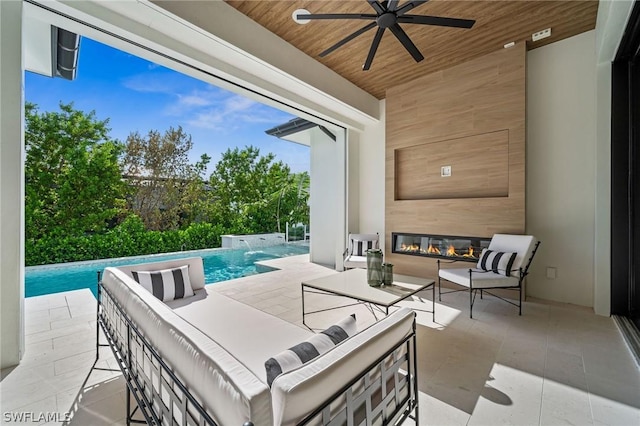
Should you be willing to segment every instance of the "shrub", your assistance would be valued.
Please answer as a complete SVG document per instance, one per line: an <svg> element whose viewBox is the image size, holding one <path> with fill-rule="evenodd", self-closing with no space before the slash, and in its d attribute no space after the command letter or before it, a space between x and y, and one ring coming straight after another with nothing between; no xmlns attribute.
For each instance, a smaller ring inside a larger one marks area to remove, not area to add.
<svg viewBox="0 0 640 426"><path fill-rule="evenodd" d="M221 243L221 236L224 232L222 226L208 223L193 223L183 230L153 231L146 231L142 220L135 215L130 215L119 225L104 233L79 236L49 236L36 240L26 240L25 255L25 262L26 266L122 257L219 247Z"/></svg>

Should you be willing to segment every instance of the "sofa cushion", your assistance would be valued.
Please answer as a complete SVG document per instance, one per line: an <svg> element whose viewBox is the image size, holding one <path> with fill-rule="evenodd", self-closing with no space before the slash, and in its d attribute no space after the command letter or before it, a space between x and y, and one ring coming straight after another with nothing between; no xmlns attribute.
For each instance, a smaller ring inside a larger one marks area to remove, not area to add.
<svg viewBox="0 0 640 426"><path fill-rule="evenodd" d="M281 374L291 371L299 367L331 349L336 345L357 333L355 314L352 314L329 328L290 348L270 358L265 362L265 366L267 378L267 383L270 387L275 378Z"/></svg>
<svg viewBox="0 0 640 426"><path fill-rule="evenodd" d="M154 271L134 270L131 271L133 278L156 297L160 300L165 301L194 296L188 273L189 265L184 265L177 268Z"/></svg>
<svg viewBox="0 0 640 426"><path fill-rule="evenodd" d="M506 276L511 276L513 266L517 253L513 252L503 252L486 249L483 249L478 261L477 268L487 271L491 271L498 274Z"/></svg>
<svg viewBox="0 0 640 426"><path fill-rule="evenodd" d="M315 334L309 329L293 324L243 303L225 296L214 290L216 284L205 286L205 289L197 291L194 297L166 302L173 312L213 339L235 357L237 361L254 374L256 378L267 386L267 378L264 364L266 359L289 348Z"/></svg>

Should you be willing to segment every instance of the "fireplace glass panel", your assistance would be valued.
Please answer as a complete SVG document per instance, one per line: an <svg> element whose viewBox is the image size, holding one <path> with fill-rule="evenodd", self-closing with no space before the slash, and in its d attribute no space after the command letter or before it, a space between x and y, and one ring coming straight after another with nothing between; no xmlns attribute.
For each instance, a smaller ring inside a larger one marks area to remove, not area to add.
<svg viewBox="0 0 640 426"><path fill-rule="evenodd" d="M488 247L491 239L482 237L468 237L440 235L398 233L392 233L393 243L393 253L450 259L454 258L459 260L476 261L484 248Z"/></svg>

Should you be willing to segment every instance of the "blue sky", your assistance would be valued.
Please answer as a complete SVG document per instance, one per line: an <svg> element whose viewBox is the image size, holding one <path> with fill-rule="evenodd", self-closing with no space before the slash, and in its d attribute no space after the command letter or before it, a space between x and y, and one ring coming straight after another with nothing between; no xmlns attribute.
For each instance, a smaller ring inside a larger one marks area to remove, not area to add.
<svg viewBox="0 0 640 426"><path fill-rule="evenodd" d="M212 157L209 172L228 148L254 145L260 149L261 154L274 153L277 159L287 163L294 172L309 171L310 154L309 148L266 135L265 130L294 118L289 114L110 47L87 38L82 38L77 78L71 82L58 78L51 78L28 72L25 77L25 97L27 101L37 104L40 111L56 111L60 102L73 102L76 109L87 111L95 110L98 119L110 118L111 136L122 141L134 130L144 135L150 130L164 131L171 126L176 127L180 125L191 136L194 146L191 153L192 162L197 161L202 153L206 153Z"/></svg>

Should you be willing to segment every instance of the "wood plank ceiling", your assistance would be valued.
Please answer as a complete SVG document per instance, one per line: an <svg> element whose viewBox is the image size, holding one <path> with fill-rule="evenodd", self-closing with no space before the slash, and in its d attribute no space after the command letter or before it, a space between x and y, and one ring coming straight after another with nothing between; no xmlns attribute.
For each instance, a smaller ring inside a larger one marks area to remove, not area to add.
<svg viewBox="0 0 640 426"><path fill-rule="evenodd" d="M446 0L432 0L413 9L410 14L450 17L477 20L472 30L419 25L400 24L426 59L417 64L396 38L386 30L370 70L364 72L362 68L376 30L370 30L322 59L318 54L371 21L353 20L326 20L312 21L305 25L294 23L292 13L297 9L305 9L313 13L375 13L365 0L326 0L322 1L286 0L225 0L229 4L269 30L379 99L385 98L386 89L427 74L459 64L502 48L507 42L526 42L529 50L567 38L595 28L598 5L598 0L570 0L558 1L536 0L494 0L490 1ZM536 42L531 41L531 34L551 26L553 36Z"/></svg>

